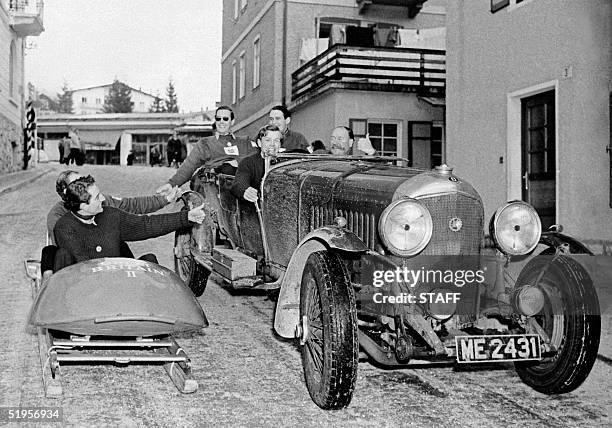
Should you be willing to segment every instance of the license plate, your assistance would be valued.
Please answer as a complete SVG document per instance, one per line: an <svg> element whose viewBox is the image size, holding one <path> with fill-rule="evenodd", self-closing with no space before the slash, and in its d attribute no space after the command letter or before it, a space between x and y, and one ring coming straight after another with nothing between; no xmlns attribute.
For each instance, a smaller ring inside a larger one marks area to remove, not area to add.
<svg viewBox="0 0 612 428"><path fill-rule="evenodd" d="M523 335L490 335L468 336L455 336L456 348L456 357L458 363L498 362L511 361L541 360L540 337L534 334L525 334Z"/></svg>

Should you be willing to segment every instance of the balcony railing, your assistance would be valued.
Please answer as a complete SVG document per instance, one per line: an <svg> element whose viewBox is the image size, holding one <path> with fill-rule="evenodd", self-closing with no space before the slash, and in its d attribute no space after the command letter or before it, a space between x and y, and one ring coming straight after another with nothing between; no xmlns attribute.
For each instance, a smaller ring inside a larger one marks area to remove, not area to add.
<svg viewBox="0 0 612 428"><path fill-rule="evenodd" d="M11 18L11 26L19 37L34 36L40 35L44 29L43 22L44 4L44 0L9 0L9 10Z"/></svg>
<svg viewBox="0 0 612 428"><path fill-rule="evenodd" d="M292 75L292 104L316 95L330 87L341 87L350 89L403 92L415 92L423 96L445 96L445 51L407 48L390 48L378 47L366 48L343 45L334 45L296 70Z"/></svg>

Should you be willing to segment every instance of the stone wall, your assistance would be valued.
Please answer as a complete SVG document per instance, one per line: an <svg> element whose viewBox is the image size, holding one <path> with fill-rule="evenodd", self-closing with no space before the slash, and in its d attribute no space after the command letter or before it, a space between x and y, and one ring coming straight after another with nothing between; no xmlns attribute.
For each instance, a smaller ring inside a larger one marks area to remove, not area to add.
<svg viewBox="0 0 612 428"><path fill-rule="evenodd" d="M23 165L23 138L22 131L19 126L18 126L0 113L0 174L3 174L16 171L22 169Z"/></svg>

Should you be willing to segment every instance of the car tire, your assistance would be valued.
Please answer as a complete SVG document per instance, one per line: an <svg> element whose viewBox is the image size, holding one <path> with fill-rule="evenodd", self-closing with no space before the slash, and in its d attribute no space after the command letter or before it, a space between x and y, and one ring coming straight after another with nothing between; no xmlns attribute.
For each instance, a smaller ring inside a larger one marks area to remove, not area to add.
<svg viewBox="0 0 612 428"><path fill-rule="evenodd" d="M355 296L346 267L338 255L327 251L319 251L311 254L307 260L301 282L300 309L300 320L307 319L308 335L301 351L305 379L308 390L314 403L323 409L340 409L349 405L355 387L357 371L359 346L357 332L357 316Z"/></svg>
<svg viewBox="0 0 612 428"><path fill-rule="evenodd" d="M183 229L175 232L174 256L175 270L177 274L191 290L196 297L200 297L205 291L208 279L210 275L210 270L199 264L195 259L191 253L191 229Z"/></svg>
<svg viewBox="0 0 612 428"><path fill-rule="evenodd" d="M517 287L527 284L538 285L545 293L545 307L535 318L551 339L551 343L558 351L555 356L536 363L526 362L515 363L515 368L522 381L536 391L546 394L558 394L570 392L579 387L588 376L597 357L600 338L601 322L598 298L590 277L583 267L576 261L565 256L547 256L534 258L522 270L517 280Z"/></svg>

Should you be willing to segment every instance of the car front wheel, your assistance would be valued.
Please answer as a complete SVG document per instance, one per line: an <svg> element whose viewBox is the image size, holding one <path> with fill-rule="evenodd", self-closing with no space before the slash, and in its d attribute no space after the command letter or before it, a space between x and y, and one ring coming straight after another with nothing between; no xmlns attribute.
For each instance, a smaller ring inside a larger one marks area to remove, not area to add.
<svg viewBox="0 0 612 428"><path fill-rule="evenodd" d="M521 362L515 364L516 371L523 382L537 391L546 394L557 394L571 392L580 386L587 377L596 359L599 345L601 323L598 299L590 277L583 267L573 259L563 256L543 256L532 259L522 271L517 281L517 287L525 284L536 285L544 292L545 300L544 309L533 318L544 329L556 351L556 355L536 363Z"/></svg>
<svg viewBox="0 0 612 428"><path fill-rule="evenodd" d="M306 263L301 283L300 314L305 338L301 352L306 384L312 400L322 409L339 409L349 405L355 386L357 372L359 347L357 333L357 319L355 297L346 267L337 254L326 251L319 251L310 255Z"/></svg>

